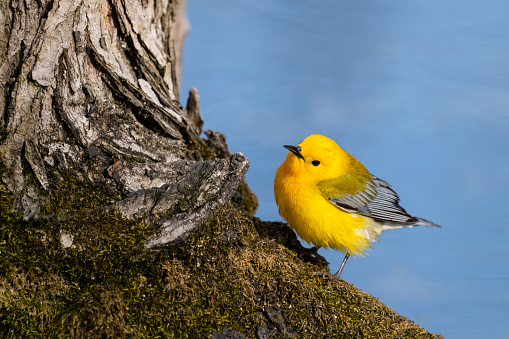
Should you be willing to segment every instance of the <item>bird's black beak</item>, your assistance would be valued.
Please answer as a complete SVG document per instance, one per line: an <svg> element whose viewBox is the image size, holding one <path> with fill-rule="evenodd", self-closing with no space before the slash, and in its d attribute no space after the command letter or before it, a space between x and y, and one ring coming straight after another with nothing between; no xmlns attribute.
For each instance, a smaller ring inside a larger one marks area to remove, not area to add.
<svg viewBox="0 0 509 339"><path fill-rule="evenodd" d="M283 147L284 147L293 153L299 158L301 159L305 159L304 158L300 152L301 152L301 147L299 146L287 145L283 145Z"/></svg>

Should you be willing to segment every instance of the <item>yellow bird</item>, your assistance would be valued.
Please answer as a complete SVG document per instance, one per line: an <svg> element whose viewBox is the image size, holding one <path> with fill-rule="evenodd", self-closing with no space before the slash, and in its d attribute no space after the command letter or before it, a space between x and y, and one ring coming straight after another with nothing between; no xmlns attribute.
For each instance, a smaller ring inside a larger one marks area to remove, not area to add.
<svg viewBox="0 0 509 339"><path fill-rule="evenodd" d="M389 184L373 175L356 159L337 145L332 139L321 135L312 135L296 146L284 145L290 152L277 171L274 183L275 200L281 215L303 240L318 247L331 248L347 253L340 268L334 275L339 278L349 256L363 254L366 248L371 247L371 243L376 241L382 231L419 226L441 227L429 221L408 214L399 204L399 198L396 192L391 189Z"/></svg>

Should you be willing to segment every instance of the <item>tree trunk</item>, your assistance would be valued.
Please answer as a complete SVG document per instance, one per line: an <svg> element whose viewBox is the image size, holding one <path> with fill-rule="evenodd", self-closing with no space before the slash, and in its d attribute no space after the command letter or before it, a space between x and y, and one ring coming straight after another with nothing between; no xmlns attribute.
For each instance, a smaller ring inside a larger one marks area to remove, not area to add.
<svg viewBox="0 0 509 339"><path fill-rule="evenodd" d="M146 246L158 246L180 239L218 205L226 203L234 193L248 168L248 161L242 154L230 155L219 135L210 131L208 142L200 139L201 125L197 91L191 91L187 111L180 106L178 93L183 43L189 26L184 12L185 0L126 0L11 0L0 2L0 91L1 133L0 147L7 170L3 172L2 180L14 197L14 209L22 213L26 220L40 217L47 192L58 188L54 182L63 182L70 176L84 182L102 183L123 192L123 199L103 207L107 210L115 208L128 218L144 217L148 221L163 224L162 233L151 238ZM222 155L224 159L212 159Z"/></svg>

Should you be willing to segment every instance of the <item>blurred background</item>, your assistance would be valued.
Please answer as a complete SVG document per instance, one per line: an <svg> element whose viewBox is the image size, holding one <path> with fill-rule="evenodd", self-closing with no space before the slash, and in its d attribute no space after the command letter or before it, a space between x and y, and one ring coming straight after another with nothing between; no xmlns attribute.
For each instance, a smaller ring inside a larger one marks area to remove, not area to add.
<svg viewBox="0 0 509 339"><path fill-rule="evenodd" d="M230 151L244 153L252 163L246 179L261 202L256 216L264 220L280 220L273 196L274 174L288 152L282 144L297 144L311 133L327 135L363 163L371 173L389 182L400 195L402 206L411 213L442 225L442 229L422 227L385 232L366 257L350 258L342 277L430 331L451 338L509 338L509 2L498 0L475 1L399 0L374 1L308 0L188 0L188 14L192 27L185 44L181 102L186 103L189 87L198 87L205 128L225 133ZM319 252L326 257L334 273L343 258L342 253L323 249Z"/></svg>

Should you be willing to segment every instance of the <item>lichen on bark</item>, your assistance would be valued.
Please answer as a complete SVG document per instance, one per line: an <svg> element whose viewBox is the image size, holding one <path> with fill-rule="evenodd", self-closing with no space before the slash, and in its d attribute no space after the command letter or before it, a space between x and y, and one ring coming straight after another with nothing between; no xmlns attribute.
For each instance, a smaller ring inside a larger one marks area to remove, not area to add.
<svg viewBox="0 0 509 339"><path fill-rule="evenodd" d="M8 171L2 179L8 190L14 194L14 208L28 220L38 218L43 210L47 191L55 189L48 179L49 172L63 177L64 171L84 182L102 183L122 190L122 200L103 207L107 210L114 208L128 218L142 218L147 222L167 225L172 217L180 213L178 222L182 223L184 213L193 213L199 209L204 218L216 207L225 203L234 194L248 167L248 161L242 154L232 155L227 159L204 157L199 150L207 149L206 142L200 138L202 122L196 88L192 89L186 111L179 103L178 86L183 41L188 28L183 1L82 1L58 0L43 2L13 0L3 4L0 26L10 27L0 45L1 64L0 75L2 123L5 138L0 145ZM197 222L190 222L186 229L191 229Z"/></svg>

